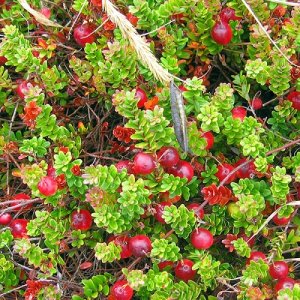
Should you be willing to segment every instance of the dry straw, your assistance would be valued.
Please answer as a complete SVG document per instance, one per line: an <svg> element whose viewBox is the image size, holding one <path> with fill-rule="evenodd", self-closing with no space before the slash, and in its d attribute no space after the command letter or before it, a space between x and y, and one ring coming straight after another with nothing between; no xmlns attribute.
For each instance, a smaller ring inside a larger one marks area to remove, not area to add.
<svg viewBox="0 0 300 300"><path fill-rule="evenodd" d="M20 5L32 15L33 15L37 22L41 24L46 26L57 27L62 27L61 25L52 21L48 19L41 13L37 11L30 7L26 0L19 0Z"/></svg>
<svg viewBox="0 0 300 300"><path fill-rule="evenodd" d="M148 67L155 77L158 80L165 84L169 83L173 80L173 76L165 69L160 65L157 59L151 51L149 46L145 40L145 39L141 37L131 23L127 19L124 15L120 13L114 5L108 0L102 0L102 5L110 20L118 26L124 38L128 40L130 44L135 50L139 59L144 65Z"/></svg>

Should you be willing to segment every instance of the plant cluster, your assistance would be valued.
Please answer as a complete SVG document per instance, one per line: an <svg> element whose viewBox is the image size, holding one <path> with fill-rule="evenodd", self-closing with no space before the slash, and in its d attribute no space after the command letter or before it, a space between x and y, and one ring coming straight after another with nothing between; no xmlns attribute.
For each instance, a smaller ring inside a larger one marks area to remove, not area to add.
<svg viewBox="0 0 300 300"><path fill-rule="evenodd" d="M101 299L116 300L147 299L156 300L237 299L241 300L300 299L300 269L299 265L300 241L300 156L298 150L300 142L300 7L291 1L243 0L163 0L86 0L50 1L0 0L0 187L0 299L62 299L82 300Z"/></svg>

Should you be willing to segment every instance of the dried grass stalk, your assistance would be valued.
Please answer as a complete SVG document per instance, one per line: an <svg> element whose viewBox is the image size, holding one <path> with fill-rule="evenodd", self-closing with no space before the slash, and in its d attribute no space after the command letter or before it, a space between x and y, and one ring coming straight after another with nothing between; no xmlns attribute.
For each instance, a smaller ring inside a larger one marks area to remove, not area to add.
<svg viewBox="0 0 300 300"><path fill-rule="evenodd" d="M19 0L19 2L24 9L28 11L31 15L33 15L37 22L41 24L46 26L57 27L62 27L61 25L52 21L48 19L41 13L37 11L30 7L26 0Z"/></svg>
<svg viewBox="0 0 300 300"><path fill-rule="evenodd" d="M146 42L144 38L141 37L131 23L127 19L124 15L120 13L114 5L108 0L102 0L102 5L109 19L118 26L124 38L128 40L130 44L135 50L140 61L151 71L155 78L165 84L170 82L173 80L173 76L165 69L160 65L157 59L151 51L149 46Z"/></svg>

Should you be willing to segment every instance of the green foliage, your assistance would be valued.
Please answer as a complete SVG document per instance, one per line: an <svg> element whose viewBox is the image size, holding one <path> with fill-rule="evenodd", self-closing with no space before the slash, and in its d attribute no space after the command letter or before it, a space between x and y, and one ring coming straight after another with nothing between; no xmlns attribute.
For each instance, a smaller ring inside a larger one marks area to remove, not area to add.
<svg viewBox="0 0 300 300"><path fill-rule="evenodd" d="M247 76L248 77L256 80L259 84L264 85L267 81L270 75L269 73L270 71L270 67L268 66L266 61L261 61L263 60L259 58L255 60L248 60L246 65L245 68Z"/></svg>
<svg viewBox="0 0 300 300"><path fill-rule="evenodd" d="M72 7L75 11L84 15L90 15L92 13L88 6L89 2L86 0L74 0Z"/></svg>
<svg viewBox="0 0 300 300"><path fill-rule="evenodd" d="M54 211L50 213L46 211L35 211L36 218L30 221L27 226L28 234L29 235L34 237L38 236L43 235L45 239L45 245L56 253L59 253L59 241L63 238L69 227L69 220L62 218L67 214L63 210Z"/></svg>
<svg viewBox="0 0 300 300"><path fill-rule="evenodd" d="M0 252L0 291L6 291L10 289L14 286L18 284L19 280L17 275L14 270L14 263L9 260L2 254Z"/></svg>
<svg viewBox="0 0 300 300"><path fill-rule="evenodd" d="M226 207L222 207L217 205L214 205L210 214L205 214L204 219L207 223L206 225L213 235L227 234L231 229L232 225L228 220L227 210Z"/></svg>
<svg viewBox="0 0 300 300"><path fill-rule="evenodd" d="M163 214L163 219L167 222L165 223L170 224L171 227L179 237L187 238L192 231L195 225L196 221L195 215L193 211L189 211L183 204L177 208L176 206L172 205L169 207L165 207Z"/></svg>
<svg viewBox="0 0 300 300"><path fill-rule="evenodd" d="M92 76L93 72L93 68L91 64L89 62L82 60L74 56L70 59L70 67L75 73L79 78L79 80L83 83L85 83L89 81Z"/></svg>
<svg viewBox="0 0 300 300"><path fill-rule="evenodd" d="M13 240L13 237L10 230L7 230L0 232L0 249L9 247L11 244Z"/></svg>
<svg viewBox="0 0 300 300"><path fill-rule="evenodd" d="M153 258L160 260L158 261L163 261L167 260L172 261L177 261L181 259L180 248L173 242L171 242L166 239L155 239L152 244L152 248L150 256Z"/></svg>
<svg viewBox="0 0 300 300"><path fill-rule="evenodd" d="M206 291L208 288L213 289L216 285L217 281L216 281L218 276L220 272L219 268L221 263L213 258L213 256L202 250L194 250L194 251L190 253L189 258L191 258L195 263L193 267L193 270L197 270L197 274L201 275L200 276L201 284L203 290Z"/></svg>
<svg viewBox="0 0 300 300"><path fill-rule="evenodd" d="M283 300L288 299L295 300L300 298L300 286L299 284L295 284L293 288L294 289L283 289L278 292L277 300Z"/></svg>
<svg viewBox="0 0 300 300"><path fill-rule="evenodd" d="M59 262L59 264L64 264L64 262L58 255L53 253L54 252L45 253L43 249L39 246L30 242L29 240L25 239L19 239L15 241L14 250L23 258L28 260L28 263L43 272L42 276L46 278L51 276L57 272L56 266Z"/></svg>
<svg viewBox="0 0 300 300"><path fill-rule="evenodd" d="M211 105L211 103L207 103L200 108L200 112L197 116L197 118L201 123L201 128L204 132L206 131L210 131L210 130L216 133L220 133L220 126L224 123L224 119L222 115L218 110L219 109L215 106Z"/></svg>
<svg viewBox="0 0 300 300"><path fill-rule="evenodd" d="M258 135L254 134L251 134L253 135L244 136L240 142L241 147L242 146L243 155L246 156L256 157L260 155L260 153L263 153L265 149L264 144L260 141L260 137Z"/></svg>
<svg viewBox="0 0 300 300"><path fill-rule="evenodd" d="M249 257L251 252L251 249L246 241L242 238L238 238L237 240L233 241L233 244L236 251L238 255L242 256L243 257Z"/></svg>
<svg viewBox="0 0 300 300"><path fill-rule="evenodd" d="M290 73L291 67L284 57L280 56L278 54L272 56L273 61L272 70L272 76L270 80L270 90L276 94L277 95L282 95L284 91L286 91L290 86L289 82L290 80Z"/></svg>
<svg viewBox="0 0 300 300"><path fill-rule="evenodd" d="M44 287L38 292L37 296L37 300L49 299L54 300L60 300L62 295L62 291L58 289L58 288L53 285L49 285Z"/></svg>
<svg viewBox="0 0 300 300"><path fill-rule="evenodd" d="M276 166L272 173L271 182L272 182L271 191L274 198L275 203L279 204L283 204L286 203L286 196L289 192L289 183L292 181L291 176L286 174L286 169L283 167Z"/></svg>
<svg viewBox="0 0 300 300"><path fill-rule="evenodd" d="M47 141L41 137L34 137L31 139L24 139L22 142L22 144L19 149L20 149L20 151L30 155L28 158L29 161L33 161L33 157L31 156L44 157L47 153L47 149L49 148L50 144L51 143Z"/></svg>
<svg viewBox="0 0 300 300"><path fill-rule="evenodd" d="M268 278L269 274L268 272L269 268L268 264L262 260L260 259L257 261L251 261L250 263L243 272L243 276L241 280L241 283L246 285L248 286L252 286L257 284L261 281L259 280L264 280Z"/></svg>
<svg viewBox="0 0 300 300"><path fill-rule="evenodd" d="M128 271L128 269L124 268L123 267L122 271L126 278L131 288L135 290L135 291L139 291L145 284L146 279L147 277L143 272L142 270L136 270Z"/></svg>
<svg viewBox="0 0 300 300"><path fill-rule="evenodd" d="M112 193L116 191L126 176L126 174L123 170L120 174L114 165L109 166L96 165L98 166L90 166L85 168L85 171L83 175L84 179L84 183L87 184L93 185L98 187L105 191L112 192Z"/></svg>
<svg viewBox="0 0 300 300"><path fill-rule="evenodd" d="M95 247L95 257L99 260L100 260L104 263L108 262L112 262L121 258L120 254L122 250L121 247L122 246L117 245L113 242L111 242L107 244L105 243L97 243Z"/></svg>
<svg viewBox="0 0 300 300"><path fill-rule="evenodd" d="M107 296L109 293L109 282L111 281L112 277L110 274L106 273L102 274L104 275L96 275L92 277L89 279L83 279L82 282L84 290L84 295L89 299L96 299L101 295ZM72 300L77 300L76 296L73 296Z"/></svg>

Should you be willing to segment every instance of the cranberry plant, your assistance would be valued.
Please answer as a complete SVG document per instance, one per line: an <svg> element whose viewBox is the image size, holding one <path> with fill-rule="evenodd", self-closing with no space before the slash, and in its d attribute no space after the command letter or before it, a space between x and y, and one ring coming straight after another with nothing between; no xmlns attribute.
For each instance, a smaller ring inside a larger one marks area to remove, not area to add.
<svg viewBox="0 0 300 300"><path fill-rule="evenodd" d="M258 0L198 1L103 0L37 1L0 0L0 102L1 106L0 119L0 299L105 299L114 300L147 299L157 300L172 299L250 299L300 299L300 269L299 265L300 241L300 156L298 150L300 142L300 5L294 2Z"/></svg>

